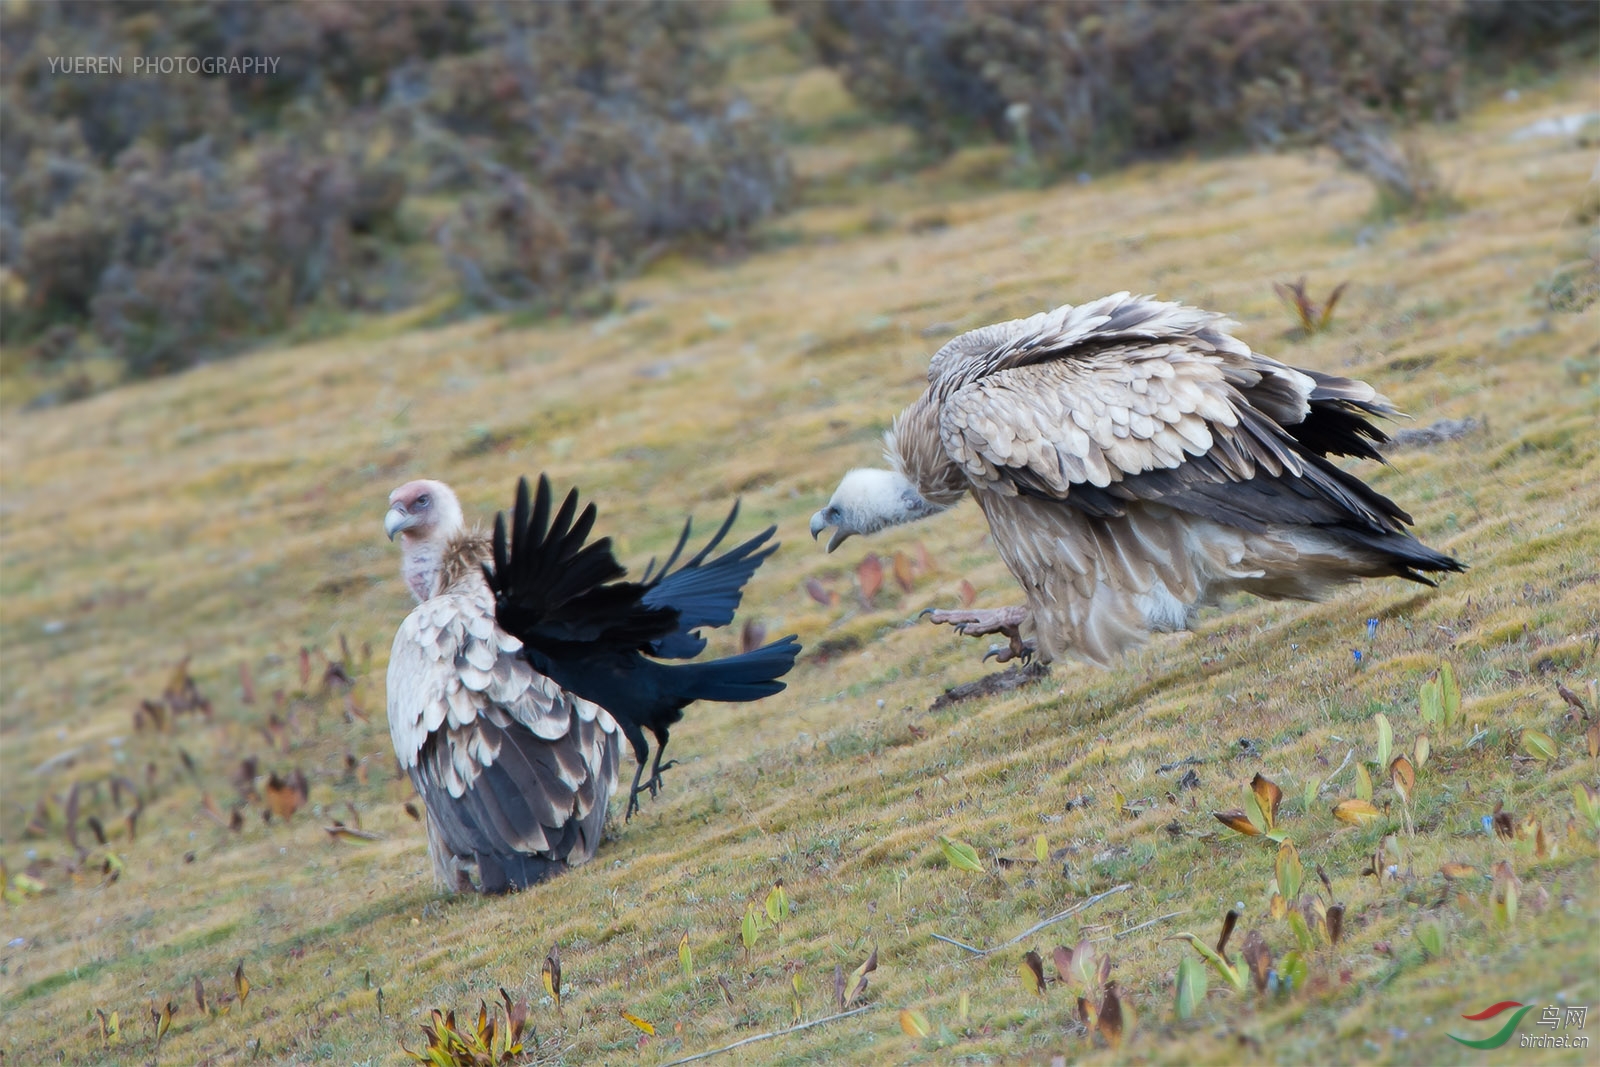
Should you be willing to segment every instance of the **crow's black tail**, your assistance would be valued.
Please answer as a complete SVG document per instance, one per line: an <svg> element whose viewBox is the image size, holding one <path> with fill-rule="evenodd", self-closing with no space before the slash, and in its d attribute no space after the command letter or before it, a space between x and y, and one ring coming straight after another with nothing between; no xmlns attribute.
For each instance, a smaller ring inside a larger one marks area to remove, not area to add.
<svg viewBox="0 0 1600 1067"><path fill-rule="evenodd" d="M660 664L657 668L669 673L676 695L685 701L706 700L725 702L753 701L782 691L786 684L779 680L792 668L801 648L797 635L792 635L745 653L709 661L677 665Z"/></svg>

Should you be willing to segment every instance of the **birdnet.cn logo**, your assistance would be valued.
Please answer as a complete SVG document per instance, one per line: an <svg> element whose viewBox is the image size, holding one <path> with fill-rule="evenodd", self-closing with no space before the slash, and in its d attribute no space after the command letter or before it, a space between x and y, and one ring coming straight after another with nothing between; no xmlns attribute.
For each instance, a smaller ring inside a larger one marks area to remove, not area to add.
<svg viewBox="0 0 1600 1067"><path fill-rule="evenodd" d="M1518 1024L1538 1005L1512 1001L1502 1001L1475 1013L1462 1015L1464 1019L1479 1022L1493 1019L1508 1011L1513 1013L1493 1035L1480 1039L1463 1038L1452 1033L1447 1035L1454 1041L1466 1047L1482 1050L1498 1049L1508 1044L1514 1035L1519 1037L1518 1048L1588 1049L1589 1036L1574 1031L1582 1030L1586 1022L1587 1006L1544 1006L1534 1026L1548 1029L1548 1033L1539 1032L1516 1034Z"/></svg>

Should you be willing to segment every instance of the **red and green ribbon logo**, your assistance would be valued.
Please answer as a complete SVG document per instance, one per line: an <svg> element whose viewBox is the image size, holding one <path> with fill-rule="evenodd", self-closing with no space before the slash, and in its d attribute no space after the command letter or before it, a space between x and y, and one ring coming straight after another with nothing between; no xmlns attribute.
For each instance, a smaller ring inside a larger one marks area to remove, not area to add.
<svg viewBox="0 0 1600 1067"><path fill-rule="evenodd" d="M1463 1046L1481 1050L1497 1049L1505 1045L1510 1039L1525 1014L1532 1010L1533 1004L1526 1005L1513 1001L1502 1001L1474 1014L1466 1014L1461 1017L1474 1021L1486 1020L1512 1009L1518 1009L1497 1033L1488 1038L1480 1040L1468 1040L1452 1034L1446 1035Z"/></svg>

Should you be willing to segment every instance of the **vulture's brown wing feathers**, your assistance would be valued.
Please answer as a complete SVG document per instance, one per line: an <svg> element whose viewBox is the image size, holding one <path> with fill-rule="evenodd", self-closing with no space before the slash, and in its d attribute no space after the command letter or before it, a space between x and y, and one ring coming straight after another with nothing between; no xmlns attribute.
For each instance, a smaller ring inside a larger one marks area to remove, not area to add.
<svg viewBox="0 0 1600 1067"><path fill-rule="evenodd" d="M608 800L615 787L620 743L616 724L606 712L534 671L521 655L521 643L495 625L493 600L473 569L457 587L418 605L402 624L393 644L388 675L389 721L397 755L428 809L429 849L438 879L449 888L459 885L461 863L475 864L485 893L530 885L591 857L600 840Z"/></svg>
<svg viewBox="0 0 1600 1067"><path fill-rule="evenodd" d="M1269 596L1314 597L1339 582L1387 573L1429 583L1423 572L1462 569L1457 562L1422 545L1403 530L1410 517L1389 500L1323 457L1331 453L1375 457L1383 435L1365 416L1392 412L1386 400L1364 383L1298 370L1257 354L1225 332L1226 319L1198 309L1121 295L971 332L943 348L930 365L930 392L939 396L938 433L946 453L969 477L1007 563L1027 590L1042 647L1053 656L1060 641L1100 663L1139 641L1150 628L1181 629L1193 604L1240 588Z"/></svg>

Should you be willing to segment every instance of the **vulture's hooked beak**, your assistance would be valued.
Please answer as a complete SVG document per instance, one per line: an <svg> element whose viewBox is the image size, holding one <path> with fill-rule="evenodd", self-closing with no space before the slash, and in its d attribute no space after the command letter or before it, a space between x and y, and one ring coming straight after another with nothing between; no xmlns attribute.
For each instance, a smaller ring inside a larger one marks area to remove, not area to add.
<svg viewBox="0 0 1600 1067"><path fill-rule="evenodd" d="M817 539L821 532L833 523L828 519L827 514L828 508L815 513L811 518L809 527L813 540ZM836 528L826 546L826 551L831 553L853 533L842 528Z"/></svg>
<svg viewBox="0 0 1600 1067"><path fill-rule="evenodd" d="M389 509L384 519L384 530L389 540L393 541L398 533L410 527L414 521L414 517L408 514L401 505L397 504Z"/></svg>

